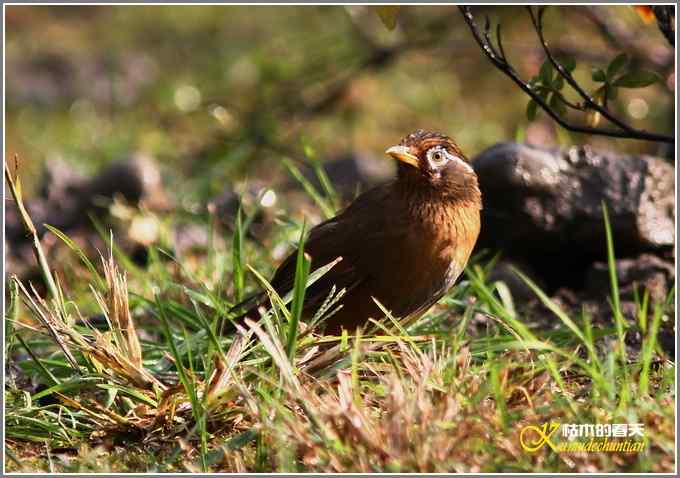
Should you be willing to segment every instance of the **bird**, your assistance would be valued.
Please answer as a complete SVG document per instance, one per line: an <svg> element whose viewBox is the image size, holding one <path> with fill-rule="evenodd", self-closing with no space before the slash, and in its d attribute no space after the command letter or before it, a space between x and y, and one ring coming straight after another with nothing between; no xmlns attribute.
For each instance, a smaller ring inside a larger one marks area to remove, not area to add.
<svg viewBox="0 0 680 478"><path fill-rule="evenodd" d="M403 320L415 319L424 313L452 288L468 262L480 231L482 199L474 169L455 141L442 133L418 130L406 136L396 145L388 148L385 153L397 162L397 174L393 180L368 190L358 196L338 214L312 228L304 245L304 251L311 260L311 272L341 258L331 269L307 289L303 309L303 318L309 319L327 298L333 286L338 290L345 289L339 310L322 322L323 333L337 336L344 329L351 333L368 322L369 318L380 319L385 315L376 304L376 300L396 318ZM293 288L297 254L296 249L280 264L269 283L282 297ZM258 309L269 304L266 292L259 292L233 307L232 311L243 311L231 319L235 324L248 317L252 320L259 319Z"/></svg>

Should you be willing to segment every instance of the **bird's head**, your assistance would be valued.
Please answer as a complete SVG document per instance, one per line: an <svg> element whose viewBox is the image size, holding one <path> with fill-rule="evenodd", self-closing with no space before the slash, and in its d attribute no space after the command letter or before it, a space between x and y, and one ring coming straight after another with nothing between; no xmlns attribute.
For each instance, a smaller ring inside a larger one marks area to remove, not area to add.
<svg viewBox="0 0 680 478"><path fill-rule="evenodd" d="M454 141L447 136L439 133L419 130L402 139L400 143L387 149L385 153L398 161L398 177L400 182L418 188L423 188L444 194L461 196L468 192L477 192L477 180L476 175L468 160Z"/></svg>

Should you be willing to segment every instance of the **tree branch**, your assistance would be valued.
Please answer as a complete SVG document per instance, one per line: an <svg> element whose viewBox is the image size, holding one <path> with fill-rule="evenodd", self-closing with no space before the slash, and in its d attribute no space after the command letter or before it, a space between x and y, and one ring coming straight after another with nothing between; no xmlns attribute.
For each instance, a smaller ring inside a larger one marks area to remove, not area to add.
<svg viewBox="0 0 680 478"><path fill-rule="evenodd" d="M563 128L573 132L629 139L636 139L659 142L674 143L674 137L635 129L618 119L607 110L596 103L580 86L560 63L556 61L543 37L540 16L536 18L532 10L530 10L531 18L545 52L553 65L563 77L577 92L584 100L587 106L597 111L620 129L610 129L594 128L570 123L559 115L538 93L536 89L523 80L506 58L502 44L500 24L497 28L498 51L494 46L489 37L489 23L487 18L485 32L481 33L469 6L459 6L460 11L473 36L482 50L493 65L511 79L556 122Z"/></svg>
<svg viewBox="0 0 680 478"><path fill-rule="evenodd" d="M675 47L675 41L674 37L675 33L675 7L666 5L656 5L651 7L657 20L657 25L659 29L665 37L671 46Z"/></svg>
<svg viewBox="0 0 680 478"><path fill-rule="evenodd" d="M553 66L558 72L567 82L581 97L584 101L587 107L596 111L619 128L629 133L636 131L632 127L620 120L610 113L608 109L596 102L592 96L583 89L573 77L556 59L550 50L543 34L543 11L539 12L537 17L532 7L528 6L527 8L540 43L547 57Z"/></svg>

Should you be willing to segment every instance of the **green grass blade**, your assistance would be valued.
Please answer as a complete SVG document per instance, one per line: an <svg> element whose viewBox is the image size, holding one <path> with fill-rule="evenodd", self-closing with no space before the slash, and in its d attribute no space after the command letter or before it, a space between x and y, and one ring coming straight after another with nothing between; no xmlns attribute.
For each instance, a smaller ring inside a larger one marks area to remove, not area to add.
<svg viewBox="0 0 680 478"><path fill-rule="evenodd" d="M264 276L251 266L247 265L248 269L253 273L257 280L269 295L270 297L274 299L278 307L282 308L292 300L293 296L293 291L291 291L281 298ZM314 271L310 273L307 279L306 287L308 288L317 281L338 263L343 259L339 257L338 258L327 264L314 270Z"/></svg>
<svg viewBox="0 0 680 478"><path fill-rule="evenodd" d="M79 246L63 232L57 228L45 223L45 227L49 230L77 255L81 261L89 271L94 279L98 290L106 290L106 283L90 260L80 246Z"/></svg>
<svg viewBox="0 0 680 478"><path fill-rule="evenodd" d="M245 283L244 276L243 239L243 232L242 209L241 205L239 204L235 222L235 229L233 237L232 254L233 280L234 294L236 304L242 300Z"/></svg>
<svg viewBox="0 0 680 478"><path fill-rule="evenodd" d="M624 409L627 405L630 392L630 378L628 372L625 333L626 326L624 317L621 308L613 236L606 203L602 202L603 216L605 227L608 269L610 278L611 298L610 304L613 312L618 341L617 346L620 365L622 373L622 382L619 388L619 409ZM616 363L614 363L614 366L616 370Z"/></svg>
<svg viewBox="0 0 680 478"><path fill-rule="evenodd" d="M10 280L8 285L9 291L9 298L5 312L5 335L6 339L5 344L5 357L9 357L15 344L14 337L17 335L15 326L18 322L20 306L19 288L16 280Z"/></svg>
<svg viewBox="0 0 680 478"><path fill-rule="evenodd" d="M619 344L619 350L622 364L625 368L626 354L626 350L624 334L625 327L623 314L621 310L619 288L616 267L616 263L612 231L606 204L603 202L602 204L606 238L608 268L610 281L612 307L613 311Z"/></svg>
<svg viewBox="0 0 680 478"><path fill-rule="evenodd" d="M592 323L592 319L589 312L583 306L582 313L582 317L584 328L584 336L586 340L586 348L588 353L588 357L591 363L601 372L603 368L601 360L596 352L595 347L594 333ZM605 382L608 387L612 384Z"/></svg>
<svg viewBox="0 0 680 478"><path fill-rule="evenodd" d="M206 332L211 342L216 349L220 356L224 359L224 354L221 345L213 327L205 316L204 316L196 302L192 300L192 303L196 312L196 316L199 320L203 328ZM217 321L214 322L217 323Z"/></svg>
<svg viewBox="0 0 680 478"><path fill-rule="evenodd" d="M42 362L35 354L32 350L19 334L16 334L16 337L27 352L44 376L46 378L54 384L61 384L60 380L49 371Z"/></svg>
<svg viewBox="0 0 680 478"><path fill-rule="evenodd" d="M547 354L543 356L544 361L549 372L555 381L562 392L558 398L566 400L567 403L574 417L578 417L578 411L576 407L572 398L571 398L566 385L558 369L558 367L555 361L551 356Z"/></svg>
<svg viewBox="0 0 680 478"><path fill-rule="evenodd" d="M326 198L323 197L309 181L304 176L297 166L289 159L284 159L283 163L290 173L303 187L309 196L314 200L321 210L326 218L329 219L335 216L336 211Z"/></svg>
<svg viewBox="0 0 680 478"><path fill-rule="evenodd" d="M203 408L198 396L198 392L194 382L187 374L182 364L181 357L171 332L168 319L165 312L165 308L159 296L156 294L155 299L164 334L169 345L175 362L179 378L190 400L192 407L192 413L197 423L202 423L204 416ZM207 471L207 451L203 445L201 448L201 459L204 473Z"/></svg>
<svg viewBox="0 0 680 478"><path fill-rule="evenodd" d="M105 227L97 217L92 214L87 214L93 226L102 240L109 246L109 248L114 254L117 260L123 264L123 268L127 271L139 275L144 275L145 271L135 264L129 256L113 241L112 230L107 231Z"/></svg>
<svg viewBox="0 0 680 478"><path fill-rule="evenodd" d="M25 207L22 196L21 182L17 176L16 180L11 174L7 162L5 164L5 177L26 233L32 237L33 241L33 251L46 284L52 297L57 303L61 313L65 316L63 305L59 300L59 295L52 271L51 271L44 251L33 222L28 212Z"/></svg>
<svg viewBox="0 0 680 478"><path fill-rule="evenodd" d="M304 223L300 234L300 238L296 260L296 268L291 309L291 319L288 325L288 329L286 350L289 360L294 363L299 322L301 317L304 304L304 301L311 262L309 257L304 251L306 237L306 223Z"/></svg>
<svg viewBox="0 0 680 478"><path fill-rule="evenodd" d="M473 290L491 310L491 312L501 318L517 333L525 340L535 342L536 338L532 332L508 310L504 306L495 296L492 290L483 281L481 273L473 268L469 267L465 269L466 275L469 279Z"/></svg>
<svg viewBox="0 0 680 478"><path fill-rule="evenodd" d="M310 144L303 140L303 150L306 157L310 162L315 173L324 192L335 212L339 209L340 203L339 196L317 156L315 151Z"/></svg>
<svg viewBox="0 0 680 478"><path fill-rule="evenodd" d="M656 303L654 309L651 326L643 341L642 352L642 366L639 379L639 388L641 394L646 395L649 393L649 377L650 367L654 350L656 346L657 336L663 313L663 308L662 304Z"/></svg>
<svg viewBox="0 0 680 478"><path fill-rule="evenodd" d="M587 346L590 344L588 342L581 331L566 313L552 300L530 279L520 271L513 267L512 270L534 293L544 305L564 323L573 334L577 337Z"/></svg>

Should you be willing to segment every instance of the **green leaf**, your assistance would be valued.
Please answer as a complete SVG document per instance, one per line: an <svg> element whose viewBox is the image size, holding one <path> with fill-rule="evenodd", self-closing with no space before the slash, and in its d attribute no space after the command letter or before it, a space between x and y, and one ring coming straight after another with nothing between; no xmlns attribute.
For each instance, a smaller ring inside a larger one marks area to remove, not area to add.
<svg viewBox="0 0 680 478"><path fill-rule="evenodd" d="M558 94L553 94L550 99L549 106L560 116L564 116L566 113L566 106L561 100Z"/></svg>
<svg viewBox="0 0 680 478"><path fill-rule="evenodd" d="M641 70L639 71L626 73L621 76L612 83L615 86L625 88L640 88L648 86L661 80L660 76L656 73L646 70Z"/></svg>
<svg viewBox="0 0 680 478"><path fill-rule="evenodd" d="M527 120L531 122L532 121L534 121L535 117L536 117L538 104L537 104L533 99L528 102L526 112Z"/></svg>
<svg viewBox="0 0 680 478"><path fill-rule="evenodd" d="M618 88L610 84L606 84L606 95L607 99L612 100L616 99L618 95Z"/></svg>
<svg viewBox="0 0 680 478"><path fill-rule="evenodd" d="M560 64L562 65L564 69L571 73L576 67L576 62L574 58L570 56L565 56L567 57L562 57L560 60Z"/></svg>
<svg viewBox="0 0 680 478"><path fill-rule="evenodd" d="M625 53L621 53L612 60L608 66L607 69L606 75L608 79L612 79L628 61L628 57Z"/></svg>
<svg viewBox="0 0 680 478"><path fill-rule="evenodd" d="M553 68L552 64L547 57L540 69L539 75L544 85L550 85L552 82Z"/></svg>
<svg viewBox="0 0 680 478"><path fill-rule="evenodd" d="M606 76L605 72L601 69L597 68L593 70L592 75L592 80L594 81L601 82L605 82L607 77Z"/></svg>
<svg viewBox="0 0 680 478"><path fill-rule="evenodd" d="M552 84L553 89L558 90L558 91L562 89L564 85L564 78L560 75L558 75L555 79L555 80Z"/></svg>
<svg viewBox="0 0 680 478"><path fill-rule="evenodd" d="M392 30L395 28L398 14L401 6L393 5L383 5L374 7L380 19L385 26L388 30Z"/></svg>
<svg viewBox="0 0 680 478"><path fill-rule="evenodd" d="M16 337L22 345L32 359L38 366L38 370L49 380L56 385L62 382L54 375L50 372L42 362L35 354L29 346L23 339L20 334L16 334Z"/></svg>

